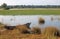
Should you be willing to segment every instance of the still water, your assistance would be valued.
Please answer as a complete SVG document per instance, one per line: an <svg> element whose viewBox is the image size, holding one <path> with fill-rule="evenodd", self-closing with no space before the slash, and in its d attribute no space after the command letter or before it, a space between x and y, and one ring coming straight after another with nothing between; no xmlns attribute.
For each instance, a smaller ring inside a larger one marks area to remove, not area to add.
<svg viewBox="0 0 60 39"><path fill-rule="evenodd" d="M0 22L6 25L14 26L18 25L22 25L28 23L32 22L31 23L30 27L39 27L43 28L48 26L52 26L56 27L60 29L60 16L58 15L14 15L16 16L10 15L0 15ZM44 24L40 24L38 23L39 19L39 18L43 18L45 21L45 23ZM53 20L50 19L53 18Z"/></svg>

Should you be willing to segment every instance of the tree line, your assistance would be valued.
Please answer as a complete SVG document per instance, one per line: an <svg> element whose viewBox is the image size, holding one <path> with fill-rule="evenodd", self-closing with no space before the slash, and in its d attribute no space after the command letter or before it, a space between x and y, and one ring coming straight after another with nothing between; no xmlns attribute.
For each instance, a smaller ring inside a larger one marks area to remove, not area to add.
<svg viewBox="0 0 60 39"><path fill-rule="evenodd" d="M8 9L19 8L60 8L60 5L13 5L15 6L11 5L7 5L6 3L3 3L0 7L1 8L8 10Z"/></svg>

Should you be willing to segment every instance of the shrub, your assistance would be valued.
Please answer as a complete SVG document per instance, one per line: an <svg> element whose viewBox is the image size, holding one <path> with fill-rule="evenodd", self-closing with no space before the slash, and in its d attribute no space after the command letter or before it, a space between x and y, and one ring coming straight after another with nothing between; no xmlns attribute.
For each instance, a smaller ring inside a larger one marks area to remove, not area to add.
<svg viewBox="0 0 60 39"><path fill-rule="evenodd" d="M3 9L5 10L9 10L11 8L7 7L5 8Z"/></svg>
<svg viewBox="0 0 60 39"><path fill-rule="evenodd" d="M45 22L45 20L43 18L39 18L39 24L44 24Z"/></svg>

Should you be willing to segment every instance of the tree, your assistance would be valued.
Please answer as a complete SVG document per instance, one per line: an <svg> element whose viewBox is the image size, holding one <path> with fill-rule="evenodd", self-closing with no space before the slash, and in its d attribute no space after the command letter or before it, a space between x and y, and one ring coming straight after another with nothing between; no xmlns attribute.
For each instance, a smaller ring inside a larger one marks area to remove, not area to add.
<svg viewBox="0 0 60 39"><path fill-rule="evenodd" d="M3 9L8 10L9 8L9 6L8 8L6 3L3 3L1 6Z"/></svg>

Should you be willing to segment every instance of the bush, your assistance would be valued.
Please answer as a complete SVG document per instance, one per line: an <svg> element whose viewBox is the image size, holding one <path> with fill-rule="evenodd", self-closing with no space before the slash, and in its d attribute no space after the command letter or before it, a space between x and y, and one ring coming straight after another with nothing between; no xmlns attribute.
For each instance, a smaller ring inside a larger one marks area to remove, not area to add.
<svg viewBox="0 0 60 39"><path fill-rule="evenodd" d="M5 10L9 10L11 8L7 7L5 8L3 9Z"/></svg>
<svg viewBox="0 0 60 39"><path fill-rule="evenodd" d="M45 20L43 18L39 18L39 24L44 24L45 22Z"/></svg>

